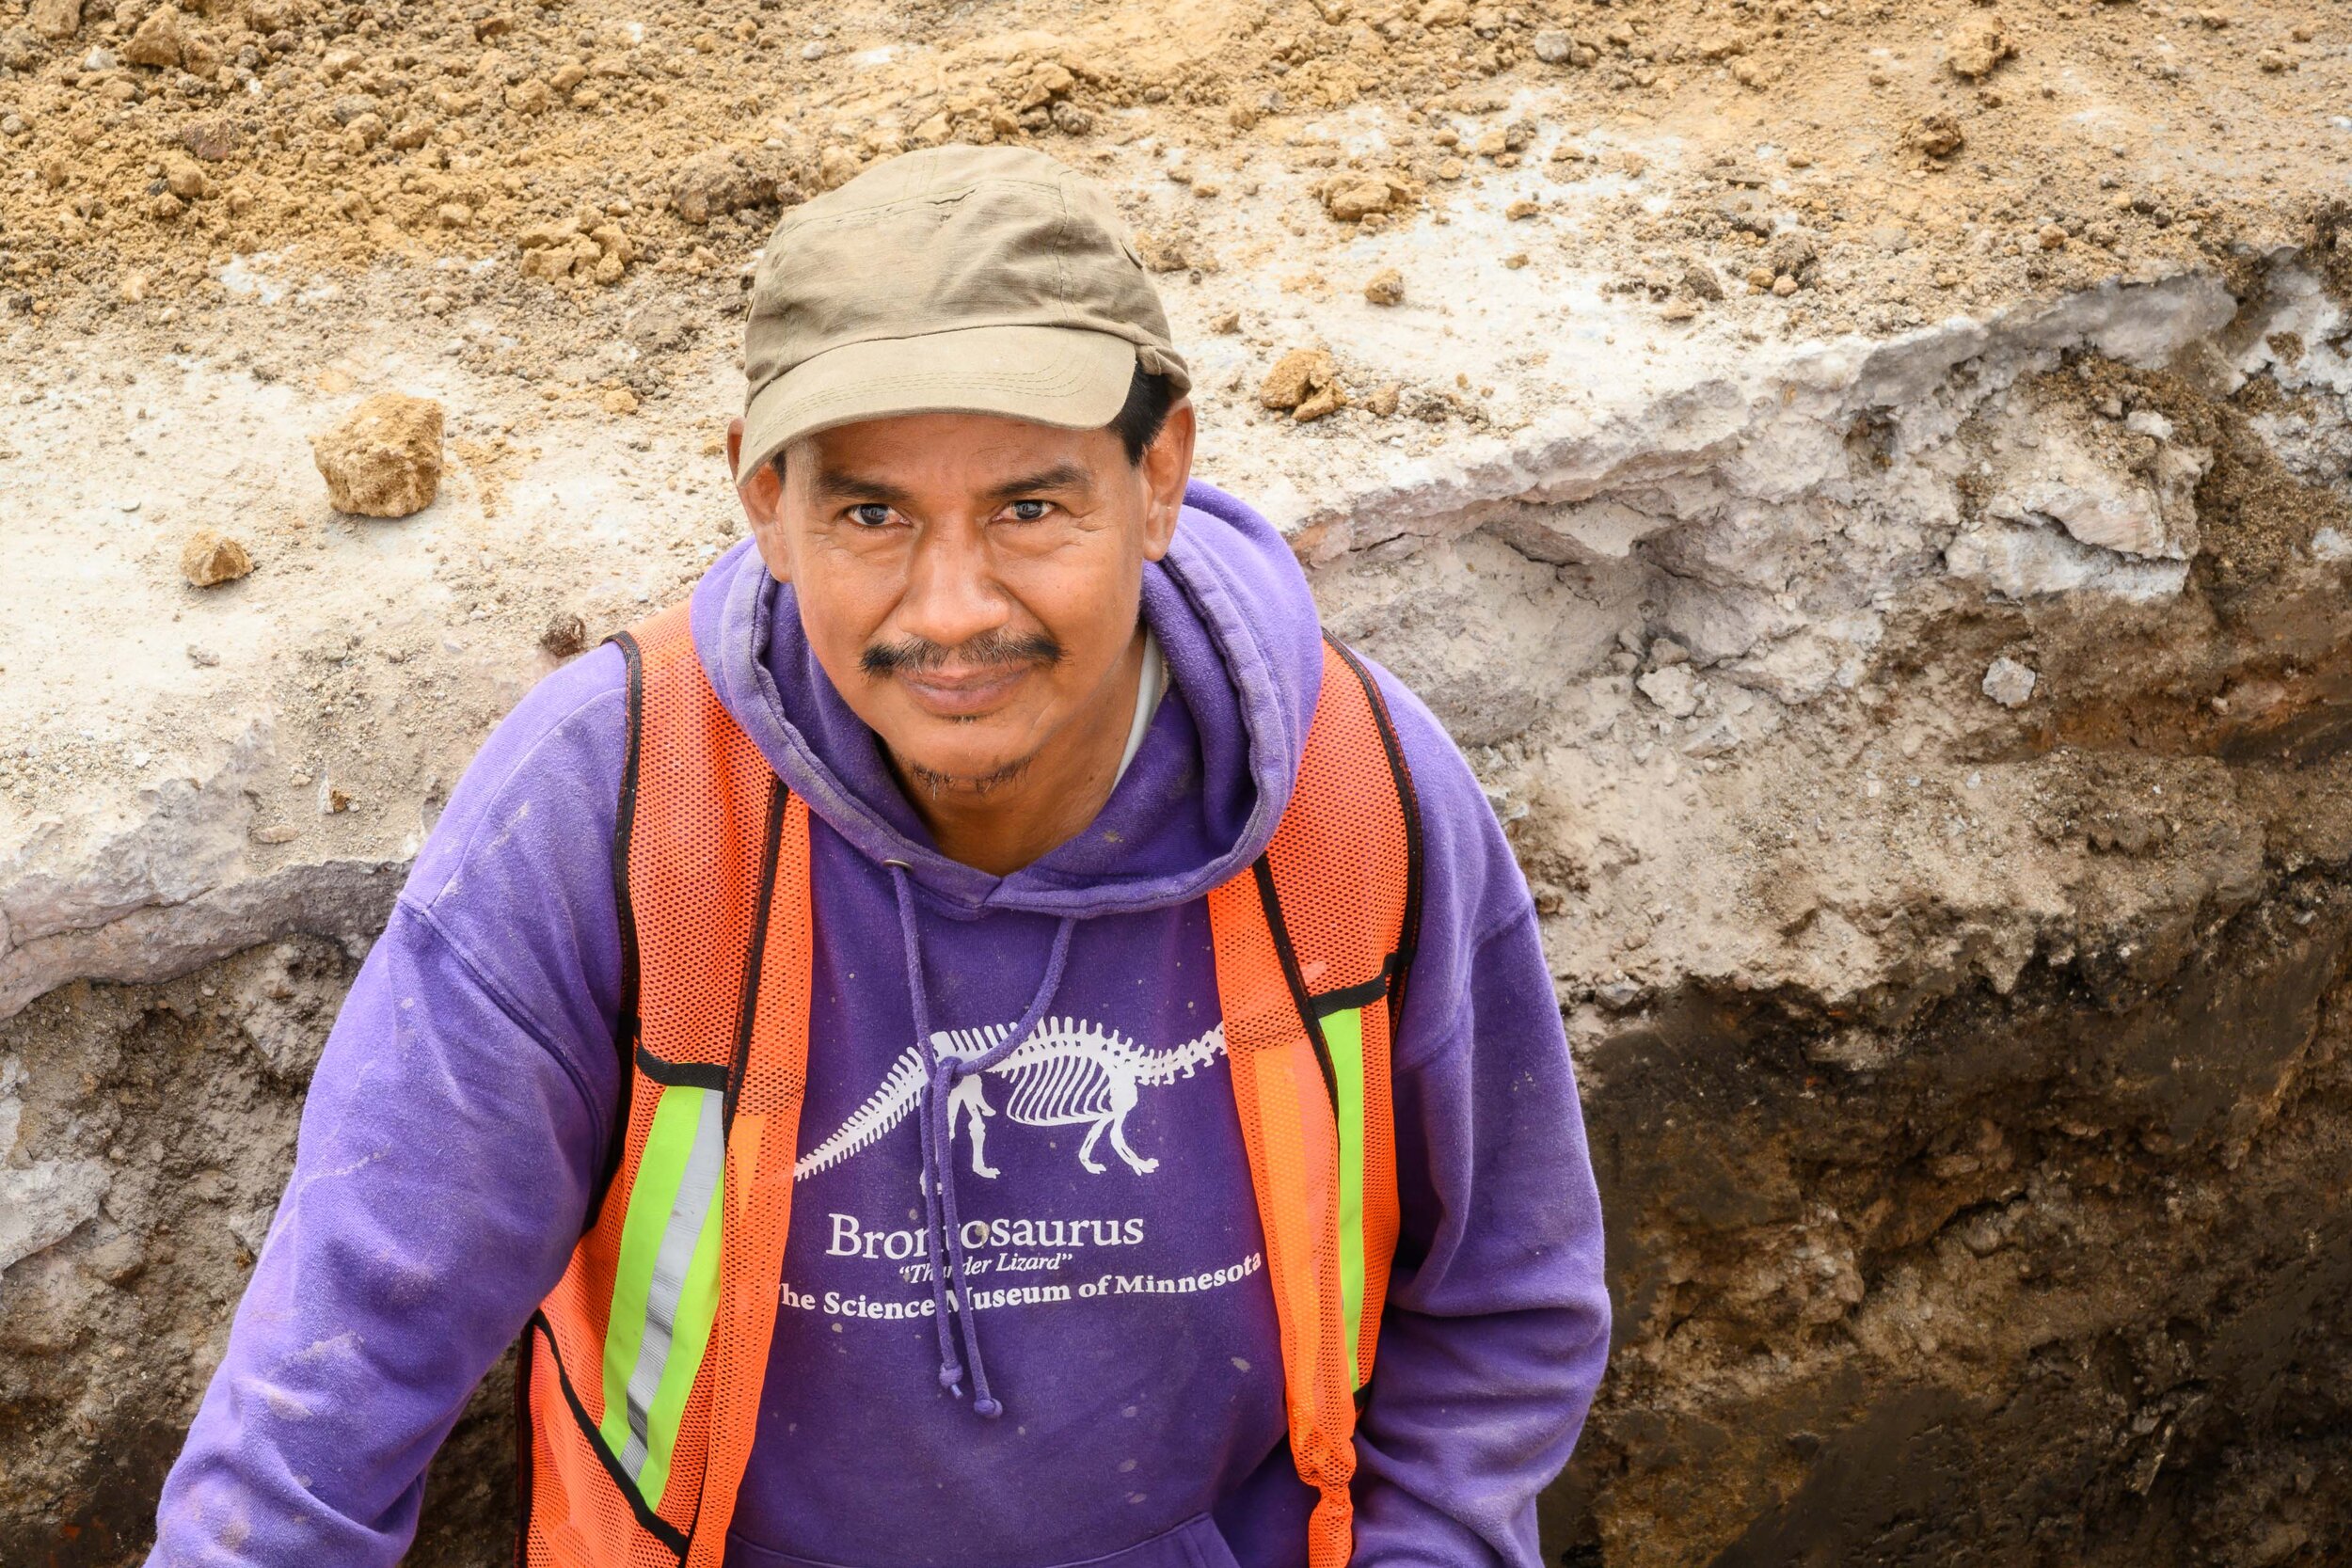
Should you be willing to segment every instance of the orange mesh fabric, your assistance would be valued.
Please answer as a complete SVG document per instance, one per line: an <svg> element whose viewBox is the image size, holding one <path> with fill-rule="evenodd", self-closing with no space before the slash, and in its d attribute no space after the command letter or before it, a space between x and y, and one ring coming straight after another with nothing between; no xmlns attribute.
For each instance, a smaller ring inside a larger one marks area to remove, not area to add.
<svg viewBox="0 0 2352 1568"><path fill-rule="evenodd" d="M526 1338L523 1568L717 1568L753 1439L774 1325L806 1065L811 956L807 816L719 704L699 666L683 604L646 620L628 633L634 731L620 846L626 979L621 1040L632 1056L627 1130L607 1196ZM1410 947L1418 834L1408 782L1375 690L1349 656L1332 647L1293 801L1259 867L1210 894L1209 904L1234 1087L1277 1300L1295 1464L1320 1496L1310 1523L1309 1568L1343 1568L1352 1549L1355 1391L1370 1375L1397 1223L1389 1042ZM707 1345L678 1415L664 1485L650 1508L607 1441L605 1358L617 1277L634 1268L623 1242L641 1174L664 1093L708 1094L725 1094L716 1306ZM1328 1039L1359 1034L1359 1145L1349 1166ZM1361 1302L1350 1324L1343 1281L1349 1258L1361 1269ZM1343 1009L1355 1031L1319 1022ZM1352 1223L1345 1193L1361 1188Z"/></svg>
<svg viewBox="0 0 2352 1568"><path fill-rule="evenodd" d="M1370 1377L1398 1225L1390 1043L1412 934L1417 831L1408 778L1369 677L1343 650L1327 645L1323 687L1293 800L1262 864L1210 894L1209 904L1227 1045L1278 1308L1294 1465L1320 1496L1310 1520L1309 1568L1343 1568L1352 1551L1355 1389ZM1360 1249L1363 1287L1351 1360L1344 1302L1340 1100L1322 1018L1345 1008L1360 1018L1362 1113Z"/></svg>
<svg viewBox="0 0 2352 1568"><path fill-rule="evenodd" d="M627 1132L610 1188L528 1338L531 1430L521 1560L525 1568L560 1564L716 1568L755 1422L775 1311L805 1069L810 958L806 816L712 693L692 647L683 603L644 621L628 634L634 732L622 821L622 911L626 976L621 1045L632 1054ZM725 1095L717 1314L676 1425L658 1505L648 1508L596 1430L607 1421L604 1354L627 1215L665 1084Z"/></svg>

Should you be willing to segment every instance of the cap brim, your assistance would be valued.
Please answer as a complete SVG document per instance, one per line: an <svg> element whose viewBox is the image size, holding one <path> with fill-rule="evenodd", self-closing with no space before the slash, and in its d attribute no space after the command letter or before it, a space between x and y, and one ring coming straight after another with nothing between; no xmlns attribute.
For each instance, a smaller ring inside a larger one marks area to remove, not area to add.
<svg viewBox="0 0 2352 1568"><path fill-rule="evenodd" d="M909 414L953 412L994 415L1074 429L1107 426L1125 404L1136 361L1136 344L1116 335L1074 328L1022 325L988 326L843 345L804 361L759 390L748 406L738 471L739 483L791 442L818 431L853 422Z"/></svg>

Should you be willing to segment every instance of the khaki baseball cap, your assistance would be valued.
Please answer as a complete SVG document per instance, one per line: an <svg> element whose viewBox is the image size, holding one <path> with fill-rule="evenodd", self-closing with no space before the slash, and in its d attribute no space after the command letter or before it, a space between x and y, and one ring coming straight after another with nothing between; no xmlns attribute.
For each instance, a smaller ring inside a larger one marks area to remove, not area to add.
<svg viewBox="0 0 2352 1568"><path fill-rule="evenodd" d="M827 427L920 411L986 413L1076 429L1106 426L1123 406L1136 365L1191 387L1156 293L1106 192L1047 155L1025 148L951 145L892 157L786 214L757 263L745 335L747 390L738 483L794 440Z"/></svg>

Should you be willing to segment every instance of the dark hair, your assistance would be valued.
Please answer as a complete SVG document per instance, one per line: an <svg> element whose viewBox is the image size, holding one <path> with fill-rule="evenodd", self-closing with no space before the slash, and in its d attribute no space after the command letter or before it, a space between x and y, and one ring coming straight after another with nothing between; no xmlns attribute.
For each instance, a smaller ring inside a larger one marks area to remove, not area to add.
<svg viewBox="0 0 2352 1568"><path fill-rule="evenodd" d="M1109 426L1119 436L1130 465L1138 465L1144 452L1164 427L1168 415L1183 393L1168 374L1146 372L1138 362L1135 370L1125 403Z"/></svg>
<svg viewBox="0 0 2352 1568"><path fill-rule="evenodd" d="M1116 434L1131 465L1139 465L1144 451L1161 432L1173 406L1184 394L1171 378L1164 373L1146 372L1138 362L1133 373L1127 397L1120 411L1106 427ZM780 480L784 474L785 451L779 450L769 461Z"/></svg>

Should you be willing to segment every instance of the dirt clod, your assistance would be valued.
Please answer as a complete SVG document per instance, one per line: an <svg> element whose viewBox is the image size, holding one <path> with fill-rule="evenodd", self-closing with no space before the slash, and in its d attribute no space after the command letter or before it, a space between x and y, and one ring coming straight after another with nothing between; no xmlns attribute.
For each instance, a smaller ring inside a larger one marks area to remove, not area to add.
<svg viewBox="0 0 2352 1568"><path fill-rule="evenodd" d="M1394 306L1402 303L1405 296L1405 282L1401 271L1394 267L1387 267L1374 275L1365 284L1363 293L1367 301L1377 306Z"/></svg>
<svg viewBox="0 0 2352 1568"><path fill-rule="evenodd" d="M82 0L33 0L28 18L33 30L43 38L59 41L71 40L81 26Z"/></svg>
<svg viewBox="0 0 2352 1568"><path fill-rule="evenodd" d="M588 644L584 619L578 614L566 611L556 614L548 622L539 638L539 647L549 656L560 660L569 658L583 651Z"/></svg>
<svg viewBox="0 0 2352 1568"><path fill-rule="evenodd" d="M157 68L178 67L182 64L188 38L181 15L175 8L165 6L153 11L141 23L123 49L122 56L129 64Z"/></svg>
<svg viewBox="0 0 2352 1568"><path fill-rule="evenodd" d="M210 194L210 182L203 170L195 160L182 153L168 153L162 160L163 176L170 195L186 201L194 201Z"/></svg>
<svg viewBox="0 0 2352 1568"><path fill-rule="evenodd" d="M1323 200L1327 214L1340 222L1356 223L1374 214L1387 214L1400 209L1411 201L1411 187L1402 180L1390 175L1351 173L1329 181L1323 189Z"/></svg>
<svg viewBox="0 0 2352 1568"><path fill-rule="evenodd" d="M1978 13L1965 19L1955 28L1949 42L1947 60L1953 74L1971 83L1988 76L2004 60L2016 55L2016 46L1996 16Z"/></svg>
<svg viewBox="0 0 2352 1568"><path fill-rule="evenodd" d="M253 570L253 562L246 548L239 541L206 527L195 531L183 544L179 563L183 577L193 587L207 588L243 578Z"/></svg>
<svg viewBox="0 0 2352 1568"><path fill-rule="evenodd" d="M444 415L437 401L385 392L365 400L339 423L310 438L315 463L327 484L330 500L340 511L387 518L405 517L433 502L443 468L441 446Z"/></svg>
<svg viewBox="0 0 2352 1568"><path fill-rule="evenodd" d="M1313 401L1318 394L1337 382L1336 363L1328 352L1315 347L1292 350L1276 362L1260 388L1259 402L1267 409L1295 412Z"/></svg>
<svg viewBox="0 0 2352 1568"><path fill-rule="evenodd" d="M1915 149L1931 159L1941 160L1951 158L1965 145L1965 138L1958 120L1949 114L1938 112L1924 116L1915 125L1909 139Z"/></svg>
<svg viewBox="0 0 2352 1568"><path fill-rule="evenodd" d="M742 151L727 149L700 153L683 162L671 178L667 196L671 210L685 222L699 227L741 210L759 207L778 199L776 179L754 167Z"/></svg>

